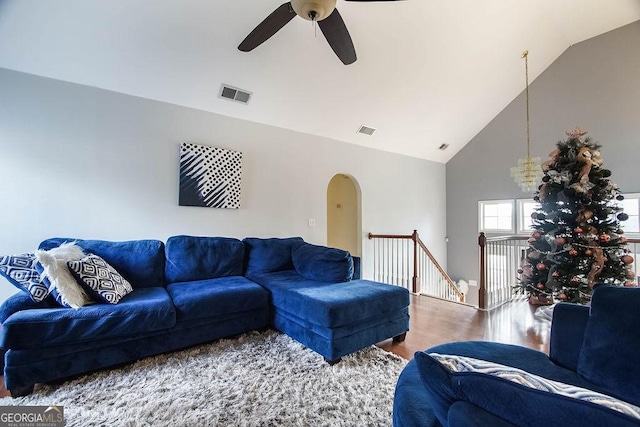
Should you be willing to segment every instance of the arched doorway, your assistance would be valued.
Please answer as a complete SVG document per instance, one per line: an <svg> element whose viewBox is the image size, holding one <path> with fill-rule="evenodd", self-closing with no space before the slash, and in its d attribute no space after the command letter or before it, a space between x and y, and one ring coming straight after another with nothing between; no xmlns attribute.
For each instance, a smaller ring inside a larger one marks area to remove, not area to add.
<svg viewBox="0 0 640 427"><path fill-rule="evenodd" d="M356 180L351 176L344 174L337 174L330 180L327 190L327 245L349 251L352 255L361 256L362 239L361 238L361 195L360 188Z"/></svg>

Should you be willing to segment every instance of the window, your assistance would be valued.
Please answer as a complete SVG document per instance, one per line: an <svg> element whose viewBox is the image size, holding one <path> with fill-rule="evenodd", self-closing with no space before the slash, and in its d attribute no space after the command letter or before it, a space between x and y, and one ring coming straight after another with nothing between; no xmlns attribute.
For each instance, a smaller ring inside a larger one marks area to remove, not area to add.
<svg viewBox="0 0 640 427"><path fill-rule="evenodd" d="M531 215L540 207L540 203L536 202L531 199L517 199L517 234L527 234L531 233L533 224Z"/></svg>
<svg viewBox="0 0 640 427"><path fill-rule="evenodd" d="M621 226L625 231L625 233L636 234L640 234L640 193L631 193L629 194L623 194L625 199L617 203L629 217L628 220L620 222Z"/></svg>
<svg viewBox="0 0 640 427"><path fill-rule="evenodd" d="M494 200L492 201L478 201L479 223L479 230L485 232L493 233L507 232L514 233L514 220L513 216L514 208L514 200Z"/></svg>

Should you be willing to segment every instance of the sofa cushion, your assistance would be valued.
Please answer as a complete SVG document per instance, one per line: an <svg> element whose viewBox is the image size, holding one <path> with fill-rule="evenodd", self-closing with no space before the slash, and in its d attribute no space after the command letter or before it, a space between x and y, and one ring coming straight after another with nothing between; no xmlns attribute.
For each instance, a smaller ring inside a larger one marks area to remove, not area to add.
<svg viewBox="0 0 640 427"><path fill-rule="evenodd" d="M57 247L47 250L38 249L35 253L37 259L36 270L41 273L42 281L48 288L53 298L62 306L67 307L78 308L92 303L93 300L76 280L68 268L67 262L82 259L85 255L82 248L70 242L66 242Z"/></svg>
<svg viewBox="0 0 640 427"><path fill-rule="evenodd" d="M252 275L293 269L292 252L304 243L303 239L299 237L292 237L290 238L246 238L242 240L245 245L245 275L251 277Z"/></svg>
<svg viewBox="0 0 640 427"><path fill-rule="evenodd" d="M116 270L100 257L92 253L80 260L67 262L69 269L78 282L88 294L92 295L97 300L112 304L116 304L126 295L132 292L132 288L128 281L121 276Z"/></svg>
<svg viewBox="0 0 640 427"><path fill-rule="evenodd" d="M242 276L231 276L222 278L202 280L198 281L173 283L167 286L167 290L176 308L178 321L190 319L209 318L267 307L269 299L269 294L264 288Z"/></svg>
<svg viewBox="0 0 640 427"><path fill-rule="evenodd" d="M578 361L577 371L580 376L599 386L608 393L640 406L640 352L638 348L640 341L640 288L632 288L605 286L599 286L592 293L591 308L583 343Z"/></svg>
<svg viewBox="0 0 640 427"><path fill-rule="evenodd" d="M150 287L135 290L123 298L118 305L100 304L86 306L76 310L65 308L56 308L41 310L24 310L13 314L4 322L0 331L0 347L14 349L41 348L45 342L48 347L60 344L78 343L86 341L133 335L170 328L176 323L175 309L167 292L163 287Z"/></svg>
<svg viewBox="0 0 640 427"><path fill-rule="evenodd" d="M292 258L295 269L299 273L305 278L325 282L345 282L352 279L354 271L354 267L353 260L349 252L339 249L305 243L293 251Z"/></svg>
<svg viewBox="0 0 640 427"><path fill-rule="evenodd" d="M47 298L41 302L34 302L27 293L19 292L8 297L0 306L0 324L4 323L7 318L19 311L41 308L59 308L59 305L51 298Z"/></svg>
<svg viewBox="0 0 640 427"><path fill-rule="evenodd" d="M629 426L636 425L640 419L640 408L606 395L582 388L543 378L518 369L467 357L418 352L415 356L420 376L435 408L434 412L440 421L446 425L450 407L457 401L468 402L519 426L559 425L593 426L612 425Z"/></svg>
<svg viewBox="0 0 640 427"><path fill-rule="evenodd" d="M293 270L256 275L251 279L268 289L271 293L271 302L275 307L307 321L322 327L336 327L397 311L409 306L409 293L406 289L396 286L365 280L357 280L344 283L329 283L306 279Z"/></svg>
<svg viewBox="0 0 640 427"><path fill-rule="evenodd" d="M88 253L92 253L101 257L118 271L134 288L164 286L164 270L165 262L164 243L158 240L140 240L117 242L98 240L84 240L68 238L52 238L41 242L39 248L47 250L56 247L65 242L74 242Z"/></svg>
<svg viewBox="0 0 640 427"><path fill-rule="evenodd" d="M41 283L40 275L36 269L37 259L33 253L27 253L16 255L0 256L0 274L6 278L15 287L29 295L34 302L42 302L49 294L49 290L46 284Z"/></svg>
<svg viewBox="0 0 640 427"><path fill-rule="evenodd" d="M165 276L167 283L196 281L200 280L231 276L241 276L242 272L244 259L244 244L238 239L218 237L201 237L180 235L171 237L167 240L165 248L166 257Z"/></svg>

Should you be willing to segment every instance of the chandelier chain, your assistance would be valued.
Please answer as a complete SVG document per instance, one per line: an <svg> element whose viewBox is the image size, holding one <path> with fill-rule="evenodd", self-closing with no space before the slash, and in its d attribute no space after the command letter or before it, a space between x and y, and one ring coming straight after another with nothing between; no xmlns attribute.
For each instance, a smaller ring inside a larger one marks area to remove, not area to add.
<svg viewBox="0 0 640 427"><path fill-rule="evenodd" d="M525 60L525 79L526 87L525 85L526 105L526 114L527 136L527 158L530 158L530 126L529 103L529 90L528 67L528 51L524 51L522 56Z"/></svg>

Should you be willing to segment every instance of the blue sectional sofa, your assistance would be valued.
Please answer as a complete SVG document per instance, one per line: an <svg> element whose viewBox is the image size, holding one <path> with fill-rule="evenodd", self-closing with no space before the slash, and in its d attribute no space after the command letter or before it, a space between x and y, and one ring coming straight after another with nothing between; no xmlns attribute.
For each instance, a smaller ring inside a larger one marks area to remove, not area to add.
<svg viewBox="0 0 640 427"><path fill-rule="evenodd" d="M394 400L393 421L395 427L432 426L589 426L640 426L640 288L600 286L594 290L590 307L564 303L559 304L554 308L549 355L525 347L488 342L458 342L439 345L414 355L399 377Z"/></svg>
<svg viewBox="0 0 640 427"><path fill-rule="evenodd" d="M359 280L359 262L345 251L307 244L300 238L276 239L239 239L216 237L174 236L164 242L156 240L142 240L123 242L55 238L42 241L39 249L48 250L72 240L86 252L98 255L111 265L130 283L133 290L116 304L97 303L76 309L62 307L50 298L36 304L25 292L13 295L0 306L0 338L5 386L15 396L31 393L35 383L49 382L249 331L275 327L319 353L332 363L342 356L388 338L402 339L409 326L407 310L409 299L407 290L395 286ZM388 301L393 300L396 310L383 303L362 311L359 305L375 301L375 295ZM287 286L278 286L283 280Z"/></svg>

